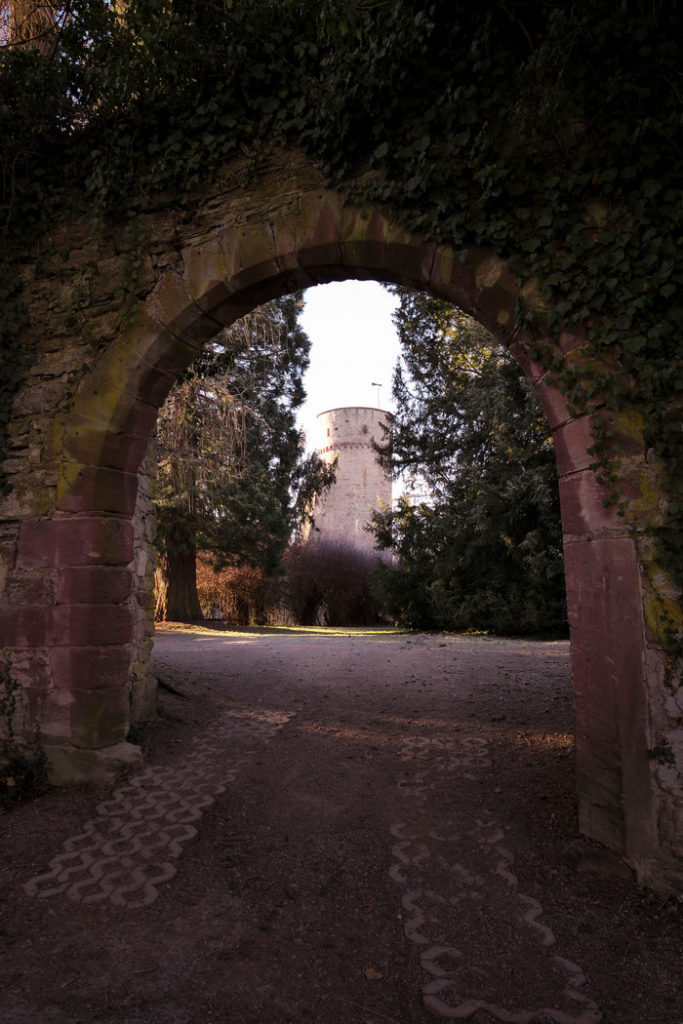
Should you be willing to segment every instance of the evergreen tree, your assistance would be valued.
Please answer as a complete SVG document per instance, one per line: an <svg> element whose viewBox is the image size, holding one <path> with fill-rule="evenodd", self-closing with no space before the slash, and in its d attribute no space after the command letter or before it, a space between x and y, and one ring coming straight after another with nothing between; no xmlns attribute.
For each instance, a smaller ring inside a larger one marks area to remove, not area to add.
<svg viewBox="0 0 683 1024"><path fill-rule="evenodd" d="M154 498L157 521L157 538L165 595L160 617L184 622L202 618L197 594L195 562L198 551L209 554L217 570L227 565L250 565L271 576L281 570L283 555L292 532L330 476L316 454L304 459L302 438L295 424L295 412L305 397L302 381L308 362L310 340L297 322L302 300L297 297L287 297L262 306L219 335L203 355L177 382L160 414L157 432L157 469Z"/></svg>
<svg viewBox="0 0 683 1024"><path fill-rule="evenodd" d="M424 628L475 629L506 633L563 632L566 628L559 498L552 442L542 408L521 369L482 327L458 310L425 295L400 290L401 301L395 316L403 353L394 373L393 391L398 409L385 444L379 446L380 458L393 473L408 478L408 490L395 507L375 515L375 531L381 548L395 548L398 564L379 567L375 584L390 616L402 624Z"/></svg>

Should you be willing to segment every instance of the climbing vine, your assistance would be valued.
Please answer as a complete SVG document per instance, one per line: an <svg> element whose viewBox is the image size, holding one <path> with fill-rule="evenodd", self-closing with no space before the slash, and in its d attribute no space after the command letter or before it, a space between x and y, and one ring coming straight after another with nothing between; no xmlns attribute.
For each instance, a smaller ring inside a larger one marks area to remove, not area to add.
<svg viewBox="0 0 683 1024"><path fill-rule="evenodd" d="M4 410L28 363L18 338L25 319L16 273L29 239L38 239L57 218L86 214L102 221L135 219L162 193L184 197L236 153L248 155L248 173L255 173L271 146L295 147L314 157L332 187L381 206L407 227L459 251L480 244L498 254L524 281L536 281L536 300L518 309L517 324L554 341L563 329L584 331L592 362L561 363L539 339L537 354L555 374L558 385L576 410L595 410L596 462L608 486L618 480L618 441L602 425L600 408L644 423L645 439L663 468L667 504L655 525L661 563L682 583L683 410L683 259L681 17L676 3L665 0L597 0L589 5L497 0L474 6L449 0L279 0L131 0L127 3L76 0L64 6L49 43L5 45L0 55L0 144L3 247L9 267L2 284L0 396ZM613 487L612 499L627 514L626 498ZM0 451L5 445L5 411L0 416Z"/></svg>
<svg viewBox="0 0 683 1024"><path fill-rule="evenodd" d="M34 796L44 787L47 781L47 760L39 727L28 742L19 743L15 730L15 721L17 717L19 701L19 685L12 675L8 659L4 655L0 655L0 806L18 798Z"/></svg>

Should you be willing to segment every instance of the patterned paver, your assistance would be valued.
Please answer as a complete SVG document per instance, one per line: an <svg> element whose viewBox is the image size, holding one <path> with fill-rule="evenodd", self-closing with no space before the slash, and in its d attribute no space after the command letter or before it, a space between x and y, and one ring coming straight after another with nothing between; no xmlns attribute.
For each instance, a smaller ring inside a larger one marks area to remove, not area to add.
<svg viewBox="0 0 683 1024"><path fill-rule="evenodd" d="M87 822L82 831L64 842L62 851L49 862L49 869L23 884L27 894L43 899L63 894L70 899L87 903L109 900L116 905L134 908L152 903L158 896L158 886L174 877L177 871L176 863L185 844L197 835L197 826L203 813L228 786L236 781L254 746L259 747L275 735L291 716L278 712L229 710L195 742L181 764L173 767L150 766L136 775L97 808L98 816Z"/></svg>
<svg viewBox="0 0 683 1024"><path fill-rule="evenodd" d="M406 819L391 826L393 860L389 876L400 887L405 936L418 947L425 978L422 988L423 1004L432 1013L446 1020L470 1020L481 1010L502 1024L598 1024L603 1015L588 993L585 975L579 966L556 952L556 939L538 900L520 890L513 855L506 845L504 831L485 809L461 822L449 819L437 822L438 792L443 786L462 787L480 769L490 764L486 743L478 737L463 737L458 739L416 738L407 741L401 758L415 770L398 785L405 800ZM498 993L515 990L515 1005L505 1005ZM539 991L544 993L542 1005L537 1005Z"/></svg>
<svg viewBox="0 0 683 1024"><path fill-rule="evenodd" d="M558 953L556 939L539 901L521 890L503 828L483 806L455 821L452 814L439 819L440 794L473 782L491 764L488 747L480 737L463 735L450 738L413 736L403 741L401 758L407 772L398 785L405 814L390 826L392 858L390 877L399 889L405 937L417 947L424 976L421 993L426 1010L443 1020L480 1020L482 1012L501 1024L597 1024L603 1017L589 993L586 979L580 966ZM129 908L145 907L159 896L159 887L173 878L184 846L195 837L204 811L234 782L252 758L292 716L282 712L233 710L227 710L174 767L148 766L97 807L97 815L65 843L44 872L24 883L26 893L40 899L60 896L87 904L104 900ZM501 993L515 992L514 1005Z"/></svg>

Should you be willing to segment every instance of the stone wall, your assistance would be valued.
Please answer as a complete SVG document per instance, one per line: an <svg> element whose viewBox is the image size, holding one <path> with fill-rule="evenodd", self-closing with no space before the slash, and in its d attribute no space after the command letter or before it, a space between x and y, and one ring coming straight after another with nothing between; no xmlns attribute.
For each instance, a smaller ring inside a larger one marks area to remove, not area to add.
<svg viewBox="0 0 683 1024"><path fill-rule="evenodd" d="M150 494L150 472L152 460L148 456L143 463L138 478L138 492L133 522L134 534L133 585L133 634L132 639L133 655L130 680L131 726L153 719L156 714L157 681L152 660L152 651L154 631L154 575L156 562L154 545L154 517Z"/></svg>
<svg viewBox="0 0 683 1024"><path fill-rule="evenodd" d="M239 160L193 193L156 200L133 227L109 227L95 233L89 223L62 224L27 250L22 270L30 319L21 339L33 362L12 406L11 442L3 465L14 487L0 502L0 640L23 691L23 729L40 723L56 781L108 777L120 767L139 761L140 751L126 740L132 719L151 711L153 689L146 670L149 634L146 485L140 471L158 410L175 380L217 330L265 300L313 284L346 277L371 278L423 288L475 316L516 356L540 396L555 442L563 517L576 715L579 808L583 831L625 856L646 884L683 889L681 780L683 764L680 672L665 649L665 623L683 626L680 599L648 547L647 529L664 497L636 417L610 420L623 453L620 480L634 512L630 520L619 517L592 469L590 418L575 416L532 354L540 339L517 328L514 317L521 289L502 261L483 248L456 255L448 247L411 236L373 209L356 209L322 187L317 170L296 154L272 153L255 172ZM560 338L555 354L579 366L592 354L579 333ZM140 248L131 260L131 237Z"/></svg>

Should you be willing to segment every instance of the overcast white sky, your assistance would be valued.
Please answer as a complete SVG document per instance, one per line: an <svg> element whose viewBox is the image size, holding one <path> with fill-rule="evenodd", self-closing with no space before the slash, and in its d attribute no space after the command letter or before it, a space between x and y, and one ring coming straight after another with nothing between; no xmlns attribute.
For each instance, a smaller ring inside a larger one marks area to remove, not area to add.
<svg viewBox="0 0 683 1024"><path fill-rule="evenodd" d="M399 343L391 317L398 300L378 283L370 281L343 281L310 288L305 293L305 304L301 322L312 342L310 364L304 382L308 398L299 411L298 422L306 434L308 451L316 447L315 419L318 413L334 408L348 406L378 406L393 410L391 398L391 384L393 369L399 353ZM379 391L372 382L382 385Z"/></svg>

